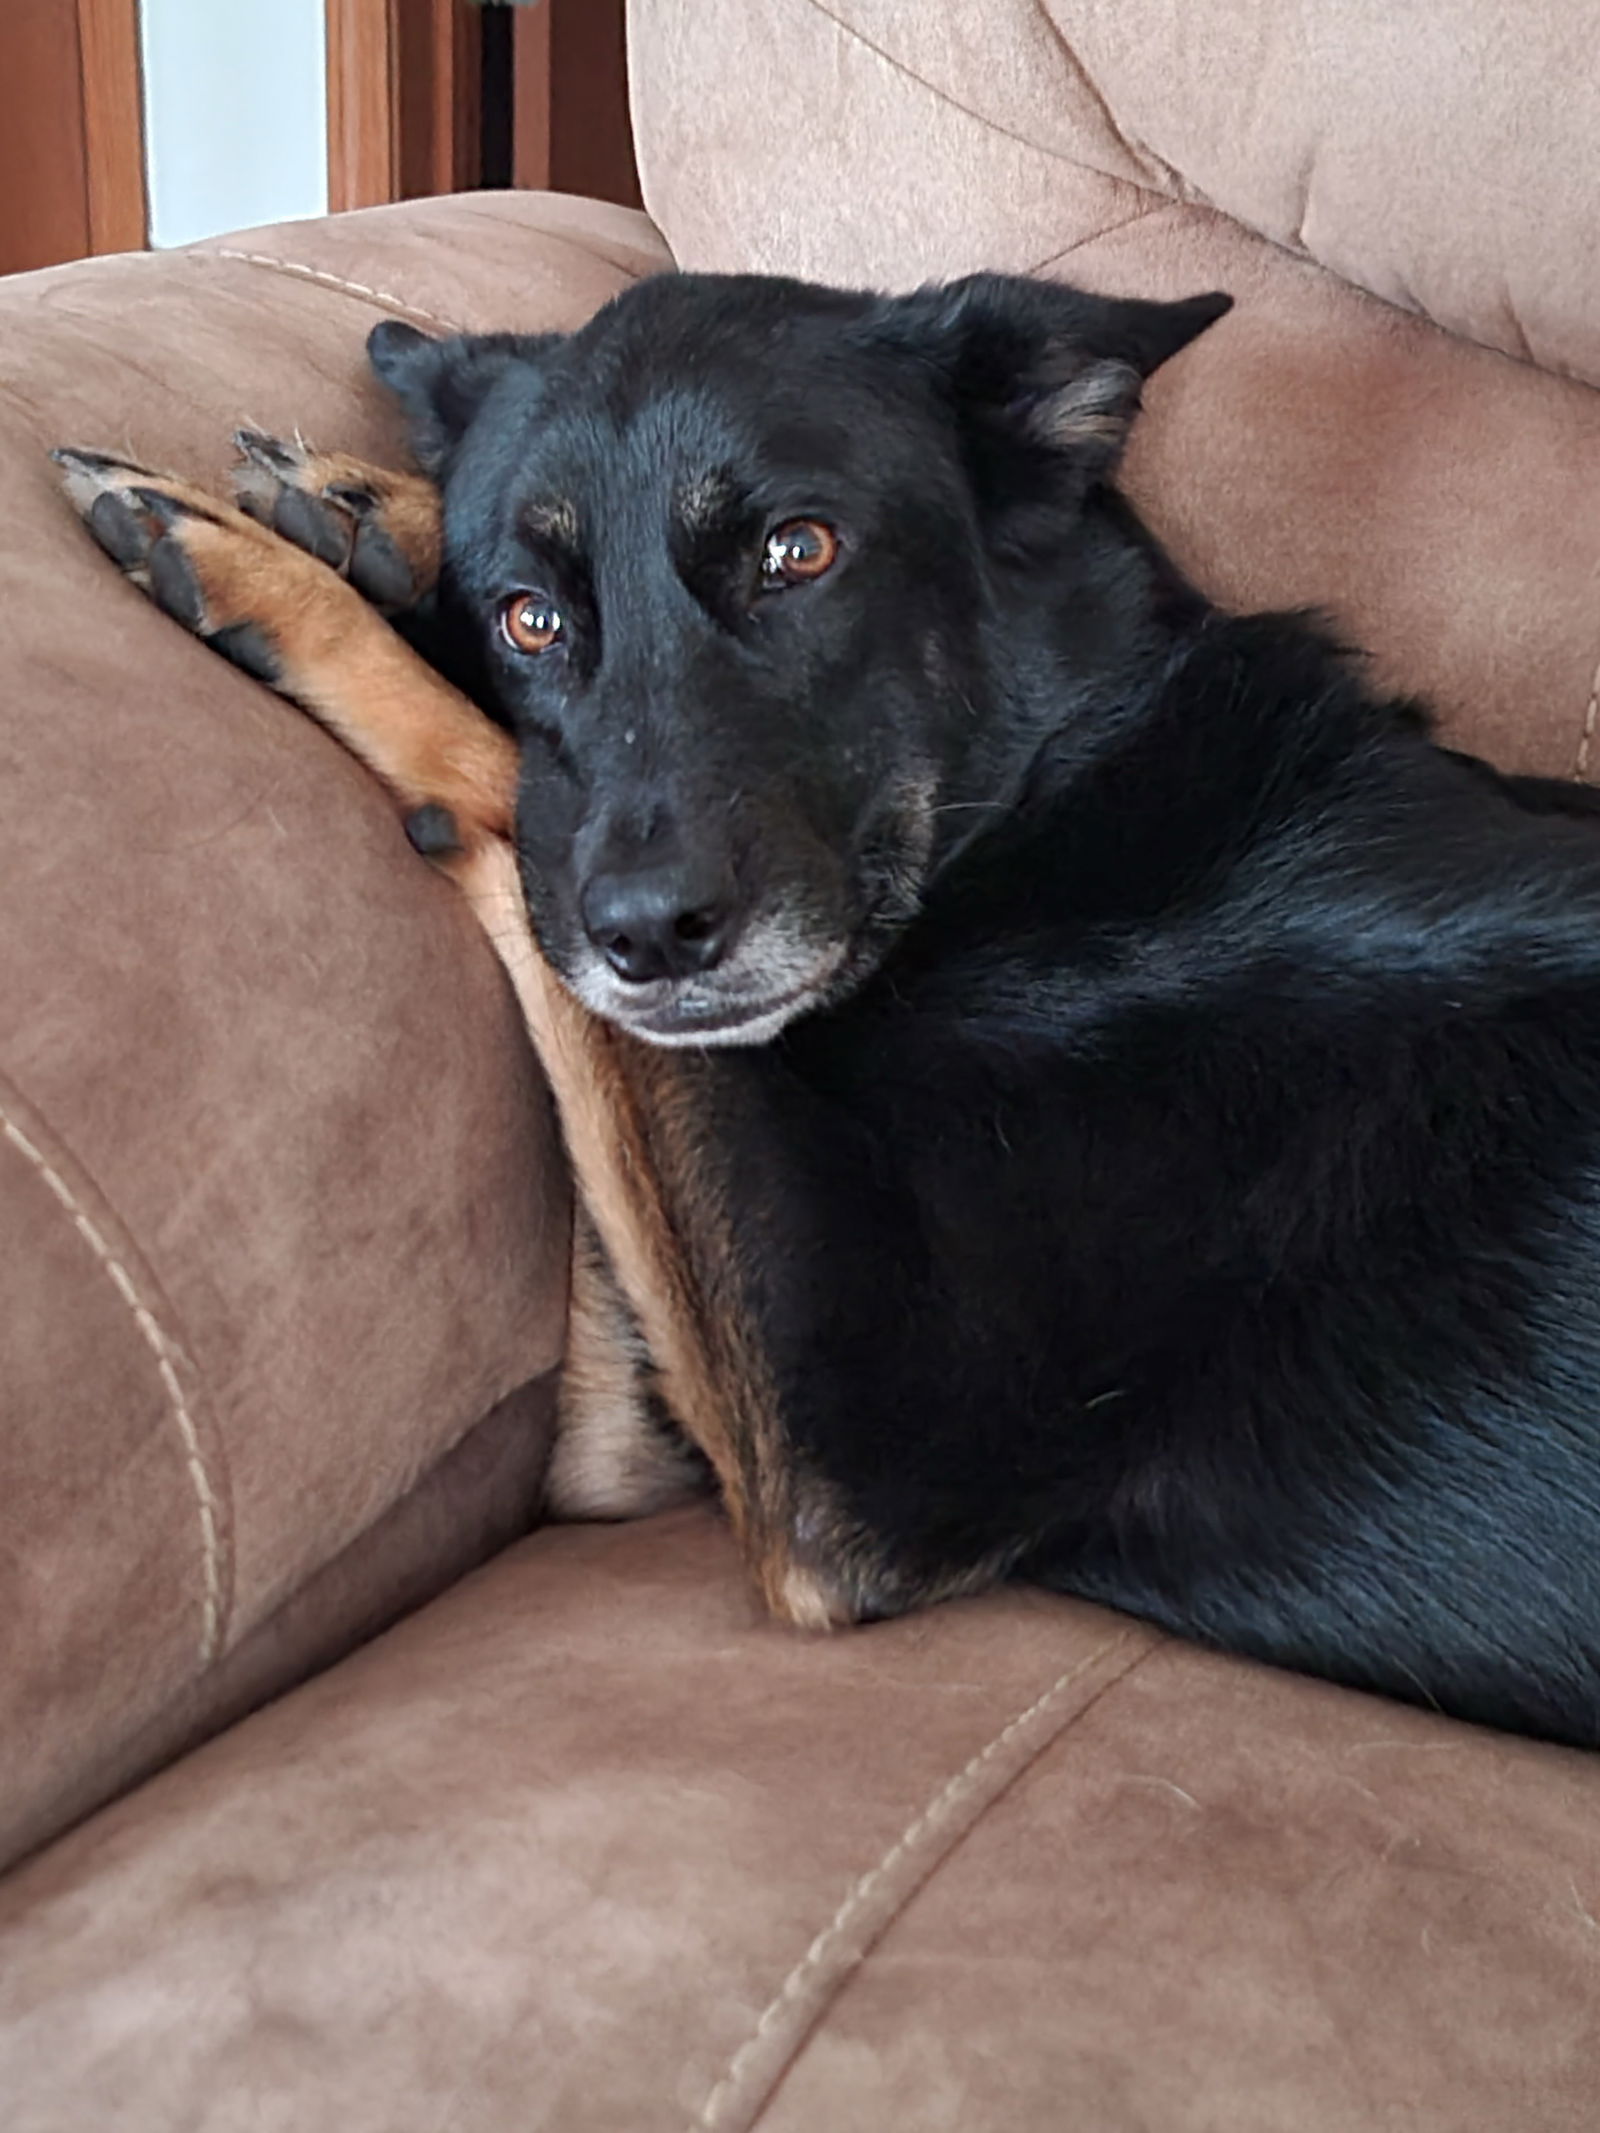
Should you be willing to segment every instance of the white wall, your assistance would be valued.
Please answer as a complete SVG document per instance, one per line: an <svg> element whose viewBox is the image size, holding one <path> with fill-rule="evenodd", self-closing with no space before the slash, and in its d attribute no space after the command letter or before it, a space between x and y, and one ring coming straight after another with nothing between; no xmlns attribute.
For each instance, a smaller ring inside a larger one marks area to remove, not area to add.
<svg viewBox="0 0 1600 2133"><path fill-rule="evenodd" d="M251 225L327 211L323 0L140 0L151 242L164 247Z"/></svg>

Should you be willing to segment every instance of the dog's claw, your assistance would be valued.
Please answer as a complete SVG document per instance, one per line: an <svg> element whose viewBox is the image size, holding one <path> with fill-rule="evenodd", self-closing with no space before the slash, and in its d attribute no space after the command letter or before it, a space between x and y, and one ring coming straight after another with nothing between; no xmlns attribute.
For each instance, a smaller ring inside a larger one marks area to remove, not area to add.
<svg viewBox="0 0 1600 2133"><path fill-rule="evenodd" d="M161 491L135 486L128 492L145 512L164 530L169 530L186 518L196 516L187 505Z"/></svg>
<svg viewBox="0 0 1600 2133"><path fill-rule="evenodd" d="M66 470L69 476L75 474L98 477L114 471L124 474L143 475L150 478L160 478L155 470L120 455L84 448L59 446L50 449L48 457Z"/></svg>
<svg viewBox="0 0 1600 2133"><path fill-rule="evenodd" d="M73 472L97 473L122 463L111 455L82 448L60 446L49 449L49 457L53 462Z"/></svg>
<svg viewBox="0 0 1600 2133"><path fill-rule="evenodd" d="M293 453L277 439L266 433L242 426L233 433L233 442L242 457L275 473L291 472L296 463Z"/></svg>
<svg viewBox="0 0 1600 2133"><path fill-rule="evenodd" d="M153 471L116 454L79 447L54 446L48 456L62 472L63 484L69 499L107 553L124 568L137 568L142 558L142 547L135 545L137 517L123 502L123 513L97 510L103 500L119 499L130 478L160 479Z"/></svg>
<svg viewBox="0 0 1600 2133"><path fill-rule="evenodd" d="M377 509L379 500L374 491L367 487L350 483L335 483L328 486L324 492L326 496L358 518L365 518Z"/></svg>

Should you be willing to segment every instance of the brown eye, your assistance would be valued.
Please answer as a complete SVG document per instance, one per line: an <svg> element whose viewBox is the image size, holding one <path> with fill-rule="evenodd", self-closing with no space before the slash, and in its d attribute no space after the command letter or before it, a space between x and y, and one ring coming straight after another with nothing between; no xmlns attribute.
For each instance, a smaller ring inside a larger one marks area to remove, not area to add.
<svg viewBox="0 0 1600 2133"><path fill-rule="evenodd" d="M809 519L796 519L779 525L768 536L761 564L762 588L769 590L812 581L823 575L833 564L839 552L839 540L834 531L822 522Z"/></svg>
<svg viewBox="0 0 1600 2133"><path fill-rule="evenodd" d="M541 594L521 592L512 596L502 604L499 615L500 629L507 643L518 652L533 655L547 651L561 639L564 629L563 618L552 600Z"/></svg>

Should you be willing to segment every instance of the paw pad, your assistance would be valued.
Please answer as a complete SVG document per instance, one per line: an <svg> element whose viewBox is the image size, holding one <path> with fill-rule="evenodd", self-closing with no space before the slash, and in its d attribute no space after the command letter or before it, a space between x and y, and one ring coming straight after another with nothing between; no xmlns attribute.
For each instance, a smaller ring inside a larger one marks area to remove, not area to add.
<svg viewBox="0 0 1600 2133"><path fill-rule="evenodd" d="M147 567L150 593L157 603L167 614L192 631L201 631L206 613L204 599L198 578L190 561L179 544L161 537L151 550Z"/></svg>
<svg viewBox="0 0 1600 2133"><path fill-rule="evenodd" d="M206 638L208 645L244 672L269 685L275 685L281 678L282 666L273 642L263 629L251 622L240 622L215 631Z"/></svg>
<svg viewBox="0 0 1600 2133"><path fill-rule="evenodd" d="M85 522L98 544L124 570L142 568L148 559L154 536L146 521L119 496L108 492L95 497L86 514Z"/></svg>
<svg viewBox="0 0 1600 2133"><path fill-rule="evenodd" d="M274 500L270 522L274 530L286 539L336 570L343 570L349 561L352 544L349 525L322 501L292 487L282 487Z"/></svg>

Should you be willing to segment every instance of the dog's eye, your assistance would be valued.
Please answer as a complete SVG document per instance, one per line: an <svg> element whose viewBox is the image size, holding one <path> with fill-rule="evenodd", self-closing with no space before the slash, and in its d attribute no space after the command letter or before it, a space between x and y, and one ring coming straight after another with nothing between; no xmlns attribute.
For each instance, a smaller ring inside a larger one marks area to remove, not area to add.
<svg viewBox="0 0 1600 2133"><path fill-rule="evenodd" d="M768 535L761 564L762 590L774 590L819 579L833 564L839 552L839 538L828 525L812 519L797 519L780 524Z"/></svg>
<svg viewBox="0 0 1600 2133"><path fill-rule="evenodd" d="M499 626L504 639L515 650L524 654L535 655L551 649L562 637L564 630L563 618L552 600L539 593L520 592L503 601L499 613Z"/></svg>

